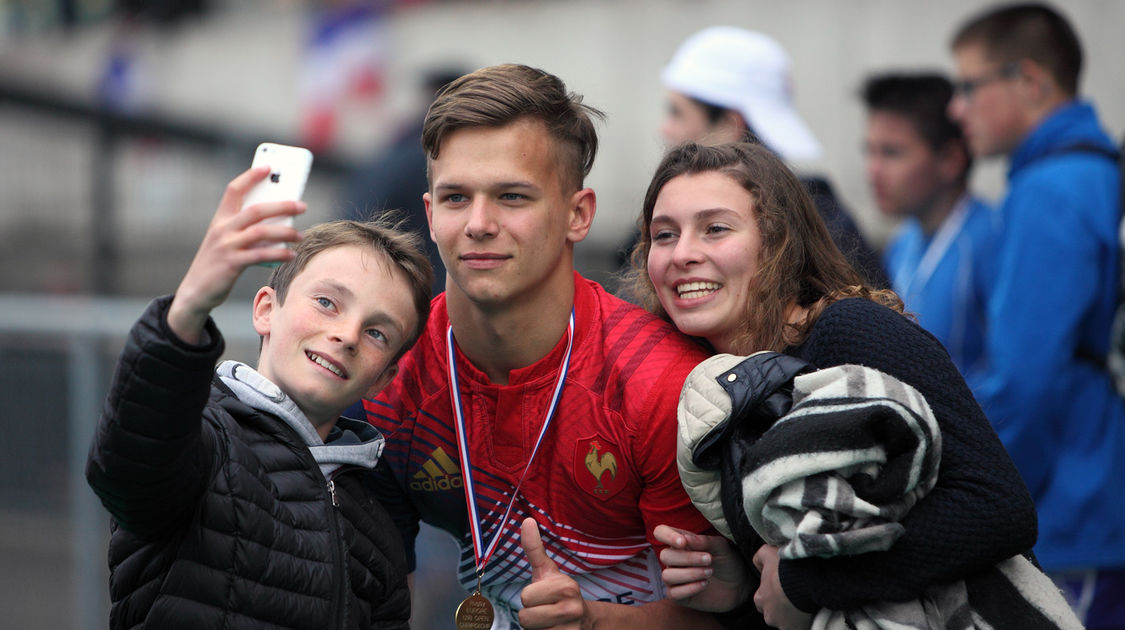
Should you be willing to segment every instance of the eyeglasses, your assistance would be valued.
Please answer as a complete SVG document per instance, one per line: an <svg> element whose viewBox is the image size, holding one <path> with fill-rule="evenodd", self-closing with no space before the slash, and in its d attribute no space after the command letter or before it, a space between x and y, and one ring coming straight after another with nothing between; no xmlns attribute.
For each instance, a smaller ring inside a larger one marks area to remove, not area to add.
<svg viewBox="0 0 1125 630"><path fill-rule="evenodd" d="M1001 67L998 71L973 79L961 79L953 82L954 96L966 99L971 99L975 92L980 88L988 84L1011 78L1017 76L1020 70L1020 66L1018 62L1010 62Z"/></svg>

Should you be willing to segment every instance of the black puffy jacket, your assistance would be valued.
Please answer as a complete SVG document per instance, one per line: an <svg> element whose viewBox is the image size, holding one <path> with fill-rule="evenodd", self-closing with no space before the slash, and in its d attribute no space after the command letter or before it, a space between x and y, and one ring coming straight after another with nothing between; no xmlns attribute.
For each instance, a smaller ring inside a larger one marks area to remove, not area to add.
<svg viewBox="0 0 1125 630"><path fill-rule="evenodd" d="M117 368L89 456L86 477L114 519L109 552L112 628L407 628L410 611L403 546L389 516L365 485L366 469L341 469L328 483L299 435L281 420L240 403L212 374L224 344L214 322L208 322L206 343L198 347L184 344L168 330L165 317L170 298L156 299L132 329Z"/></svg>

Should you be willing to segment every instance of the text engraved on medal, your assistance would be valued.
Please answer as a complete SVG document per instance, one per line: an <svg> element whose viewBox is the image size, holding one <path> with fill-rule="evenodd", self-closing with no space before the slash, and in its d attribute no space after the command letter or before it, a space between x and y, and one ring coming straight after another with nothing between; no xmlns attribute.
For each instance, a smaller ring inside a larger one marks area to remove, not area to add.
<svg viewBox="0 0 1125 630"><path fill-rule="evenodd" d="M479 593L474 593L459 605L455 614L455 622L457 630L489 630L492 625L494 615L492 606L488 600Z"/></svg>

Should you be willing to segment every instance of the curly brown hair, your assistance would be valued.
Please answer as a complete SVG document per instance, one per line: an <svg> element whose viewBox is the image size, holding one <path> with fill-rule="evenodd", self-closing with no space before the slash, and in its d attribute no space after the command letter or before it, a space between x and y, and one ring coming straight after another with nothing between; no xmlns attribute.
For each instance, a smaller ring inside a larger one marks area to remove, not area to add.
<svg viewBox="0 0 1125 630"><path fill-rule="evenodd" d="M834 243L810 196L790 169L768 149L759 144L741 143L710 146L688 143L669 151L656 169L645 196L640 222L640 239L631 252L631 268L622 280L628 297L667 320L667 314L660 304L648 273L647 261L652 242L650 227L656 199L663 188L673 178L683 175L717 172L729 177L749 192L762 242L759 254L758 269L746 308L745 326L733 343L733 351L742 355L762 350L781 351L802 341L825 307L842 298L861 297L903 312L903 302L892 290L876 290L865 284ZM794 304L809 310L802 322L792 324L787 321L787 314Z"/></svg>

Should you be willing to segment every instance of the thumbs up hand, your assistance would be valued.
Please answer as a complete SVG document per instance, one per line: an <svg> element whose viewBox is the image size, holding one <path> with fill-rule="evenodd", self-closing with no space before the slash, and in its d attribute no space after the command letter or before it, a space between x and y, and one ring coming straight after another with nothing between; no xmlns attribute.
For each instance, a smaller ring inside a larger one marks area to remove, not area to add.
<svg viewBox="0 0 1125 630"><path fill-rule="evenodd" d="M557 565L547 556L536 521L532 518L526 518L521 525L521 545L532 569L532 582L521 591L521 600L524 607L519 613L519 623L526 630L552 629L567 630L579 630L589 611L577 582L561 572Z"/></svg>

